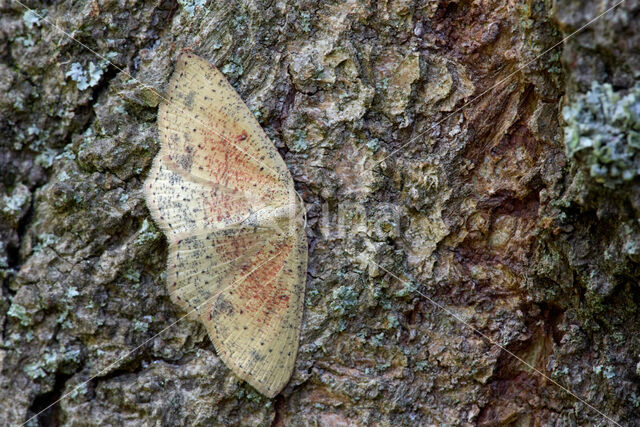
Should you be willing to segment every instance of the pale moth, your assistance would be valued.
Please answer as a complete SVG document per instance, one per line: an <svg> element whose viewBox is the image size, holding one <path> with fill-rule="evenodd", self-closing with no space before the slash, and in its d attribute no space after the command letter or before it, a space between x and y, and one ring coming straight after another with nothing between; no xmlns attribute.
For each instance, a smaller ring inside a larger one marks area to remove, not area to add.
<svg viewBox="0 0 640 427"><path fill-rule="evenodd" d="M144 186L146 199L153 218L169 240L167 284L172 300L205 326L218 354L234 373L266 396L273 397L283 389L291 376L298 348L302 316L307 264L307 243L304 227L304 206L295 190L291 176L278 152L240 97L217 69L204 59L184 52L179 58L158 114L158 124L161 146Z"/></svg>

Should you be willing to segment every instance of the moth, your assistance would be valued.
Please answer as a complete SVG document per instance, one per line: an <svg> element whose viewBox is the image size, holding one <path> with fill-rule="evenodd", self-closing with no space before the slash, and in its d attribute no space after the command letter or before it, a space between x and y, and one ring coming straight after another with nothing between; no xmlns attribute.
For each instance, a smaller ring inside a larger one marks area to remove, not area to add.
<svg viewBox="0 0 640 427"><path fill-rule="evenodd" d="M171 300L204 325L219 356L232 371L266 396L273 397L283 389L292 374L298 347L302 319L308 252L304 221L305 207L294 188L293 180L282 158L246 105L221 73L205 59L189 53L182 53L179 58L158 114L158 127L161 146L144 186L145 198L153 218L168 239L167 284Z"/></svg>

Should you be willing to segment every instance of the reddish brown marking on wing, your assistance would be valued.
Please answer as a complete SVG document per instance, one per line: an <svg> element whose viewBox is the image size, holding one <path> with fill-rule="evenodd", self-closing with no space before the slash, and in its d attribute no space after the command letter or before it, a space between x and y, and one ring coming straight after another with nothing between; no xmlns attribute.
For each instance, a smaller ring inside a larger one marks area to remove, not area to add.
<svg viewBox="0 0 640 427"><path fill-rule="evenodd" d="M201 148L194 153L195 157L200 157L204 161L194 161L203 166L204 170L209 171L214 182L231 184L231 187L244 190L281 185L281 177L275 175L273 170L264 169L265 153L260 153L255 150L257 135L249 135L248 131L235 123L237 119L229 116L221 110L215 114L211 114L208 121L212 126L200 130L204 141ZM236 179L230 179L229 173L229 164L233 165L233 174Z"/></svg>
<svg viewBox="0 0 640 427"><path fill-rule="evenodd" d="M283 241L271 250L257 253L256 259L267 260L261 268L251 273L237 288L238 295L246 302L243 309L255 316L257 321L265 325L274 320L279 320L284 314L289 306L288 289L287 282L281 279L287 272L282 270L284 263L293 247L293 242ZM282 298L283 294L287 298Z"/></svg>
<svg viewBox="0 0 640 427"><path fill-rule="evenodd" d="M241 256L246 254L248 248L254 247L262 241L266 236L254 233L249 230L243 230L228 236L218 236L212 246L222 248L218 252L221 262L225 262L240 259ZM250 268L251 265L244 264L241 268Z"/></svg>
<svg viewBox="0 0 640 427"><path fill-rule="evenodd" d="M240 217L248 217L248 213L251 209L251 205L249 201L243 197L241 193L236 190L229 193L223 193L215 189L210 192L210 197L208 197L203 200L204 208L210 218L214 218L218 223L234 217L237 221Z"/></svg>
<svg viewBox="0 0 640 427"><path fill-rule="evenodd" d="M212 181L217 182L236 190L252 190L257 187L262 188L267 185L273 185L278 182L276 177L263 171L263 167L256 165L255 160L252 159L239 148L248 136L244 130L240 135L234 138L230 141L225 140L210 132L206 133L205 140L205 150L202 154L204 161L204 169L210 171L211 175ZM232 170L229 165L233 165Z"/></svg>

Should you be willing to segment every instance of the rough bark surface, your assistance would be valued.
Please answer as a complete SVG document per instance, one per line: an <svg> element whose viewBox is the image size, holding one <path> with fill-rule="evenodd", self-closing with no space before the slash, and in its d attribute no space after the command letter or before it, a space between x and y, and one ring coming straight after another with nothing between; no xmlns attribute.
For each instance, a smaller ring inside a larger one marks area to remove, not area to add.
<svg viewBox="0 0 640 427"><path fill-rule="evenodd" d="M30 12L13 0L0 1L0 388L0 424L20 424L60 399L29 425L324 424L577 425L608 423L605 418L531 369L536 368L623 425L640 424L640 402L640 190L636 150L640 150L640 52L639 1L630 0L586 30L540 58L536 57L613 4L609 1L408 1L206 1L202 0L26 2ZM292 380L281 394L270 401L236 378L218 358L202 326L187 319L170 326L185 314L170 302L165 287L166 240L151 221L140 186L159 147L155 123L159 99L151 87L163 92L180 49L188 48L209 59L224 72L281 151L308 210L309 270L301 346ZM454 319L451 313L529 363L529 368Z"/></svg>

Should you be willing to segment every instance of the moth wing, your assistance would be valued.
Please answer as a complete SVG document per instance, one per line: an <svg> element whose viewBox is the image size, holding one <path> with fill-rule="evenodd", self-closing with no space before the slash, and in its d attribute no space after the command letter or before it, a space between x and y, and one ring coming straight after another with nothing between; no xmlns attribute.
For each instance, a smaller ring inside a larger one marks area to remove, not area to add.
<svg viewBox="0 0 640 427"><path fill-rule="evenodd" d="M294 225L295 233L291 234L268 228L262 229L240 228L186 237L171 244L167 280L172 300L189 312L196 311L199 319L205 326L217 352L226 364L240 377L266 396L273 397L285 386L291 375L297 353L301 324L307 263L307 244L302 223L298 218L299 225Z"/></svg>
<svg viewBox="0 0 640 427"><path fill-rule="evenodd" d="M233 284L250 266L253 259L265 251L265 242L273 238L273 230L266 228L244 227L240 226L219 230L205 231L181 236L170 242L167 272L167 283L171 299L188 312L196 310L198 314L204 313L206 309L224 290L233 288Z"/></svg>
<svg viewBox="0 0 640 427"><path fill-rule="evenodd" d="M151 171L144 185L144 189L147 203L153 218L171 242L183 235L205 230L213 230L231 226L240 222L247 218L253 210L259 209L265 206L266 202L253 195L249 194L189 175L167 155L163 148L155 158Z"/></svg>
<svg viewBox="0 0 640 427"><path fill-rule="evenodd" d="M203 312L202 318L216 349L223 360L240 377L266 396L273 397L282 390L291 377L298 349L302 318L307 266L307 243L303 228L299 227L296 234L272 239L265 247L266 251L249 274L239 279L232 288L225 289L209 307L211 317Z"/></svg>
<svg viewBox="0 0 640 427"><path fill-rule="evenodd" d="M158 114L158 123L161 141L169 157L190 175L243 192L255 194L265 198L272 203L277 203L287 198L287 194L293 190L293 182L282 158L249 109L221 73L205 59L189 54L181 54L168 87L166 97L169 101L161 103Z"/></svg>

